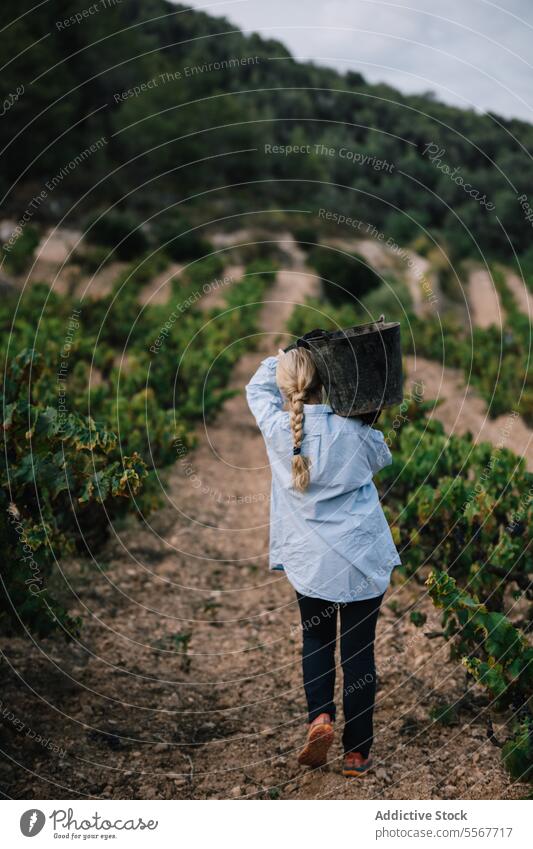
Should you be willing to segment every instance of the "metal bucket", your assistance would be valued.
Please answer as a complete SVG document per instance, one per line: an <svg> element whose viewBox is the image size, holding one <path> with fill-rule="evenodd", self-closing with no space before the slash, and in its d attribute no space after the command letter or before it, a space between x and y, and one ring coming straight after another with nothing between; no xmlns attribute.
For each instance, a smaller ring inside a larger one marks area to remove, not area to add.
<svg viewBox="0 0 533 849"><path fill-rule="evenodd" d="M335 413L342 416L353 416L374 412L379 409L401 403L403 399L403 380L400 333L400 324L396 322L386 322L381 318L380 321L352 327L341 331L326 332L315 338L307 338L308 345L328 397L328 401Z"/></svg>

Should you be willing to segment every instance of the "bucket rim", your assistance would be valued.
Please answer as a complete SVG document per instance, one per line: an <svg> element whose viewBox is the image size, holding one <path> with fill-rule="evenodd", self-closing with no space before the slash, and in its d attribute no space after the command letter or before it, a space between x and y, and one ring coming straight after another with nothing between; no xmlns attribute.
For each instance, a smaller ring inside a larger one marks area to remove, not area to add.
<svg viewBox="0 0 533 849"><path fill-rule="evenodd" d="M363 335L367 328L372 328L372 331L380 333L384 331L396 328L400 328L400 322L395 321L391 322L383 322L373 321L334 331L328 331L326 336L319 336L308 340L314 347L325 345L332 341L337 341L341 339L348 339Z"/></svg>

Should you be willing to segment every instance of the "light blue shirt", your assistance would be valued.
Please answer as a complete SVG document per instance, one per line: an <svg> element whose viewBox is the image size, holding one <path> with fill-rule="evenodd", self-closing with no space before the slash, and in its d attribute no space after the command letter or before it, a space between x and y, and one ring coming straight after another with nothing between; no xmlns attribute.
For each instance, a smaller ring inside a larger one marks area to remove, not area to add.
<svg viewBox="0 0 533 849"><path fill-rule="evenodd" d="M291 584L301 594L334 602L347 602L380 596L389 585L392 569L401 562L373 482L373 475L393 460L381 432L363 424L359 419L339 417L327 404L304 405L304 435L301 453L311 459L310 485L303 494L292 488L291 472L293 441L288 412L283 410L284 400L275 380L276 356L264 360L246 388L248 404L264 437L272 473L270 528L270 569L275 570L283 567Z"/></svg>

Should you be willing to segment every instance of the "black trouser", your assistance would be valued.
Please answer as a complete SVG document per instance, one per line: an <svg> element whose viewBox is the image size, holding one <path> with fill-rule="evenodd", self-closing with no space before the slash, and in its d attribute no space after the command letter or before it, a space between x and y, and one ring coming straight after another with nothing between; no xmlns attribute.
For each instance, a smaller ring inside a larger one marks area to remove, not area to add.
<svg viewBox="0 0 533 849"><path fill-rule="evenodd" d="M339 604L297 594L302 622L303 638L302 654L304 685L307 700L310 723L321 713L328 713L334 720L336 710L334 702L336 633L337 629L337 609L340 613L340 641L341 663L344 677L343 704L345 723L343 737L344 752L357 751L367 758L373 741L373 715L376 687L376 674L374 660L374 643L376 624L383 595L372 599Z"/></svg>

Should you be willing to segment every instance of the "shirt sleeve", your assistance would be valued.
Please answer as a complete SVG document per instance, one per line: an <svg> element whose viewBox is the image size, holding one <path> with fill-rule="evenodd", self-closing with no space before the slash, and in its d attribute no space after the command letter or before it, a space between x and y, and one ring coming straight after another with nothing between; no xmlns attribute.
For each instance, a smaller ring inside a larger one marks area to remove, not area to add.
<svg viewBox="0 0 533 849"><path fill-rule="evenodd" d="M383 468L392 463L392 455L386 443L382 432L369 426L365 426L367 433L365 439L367 447L367 455L369 464L373 474L375 474Z"/></svg>
<svg viewBox="0 0 533 849"><path fill-rule="evenodd" d="M249 407L260 429L265 435L269 434L282 417L284 401L276 381L276 375L277 357L267 357L261 364L246 387L246 394Z"/></svg>

